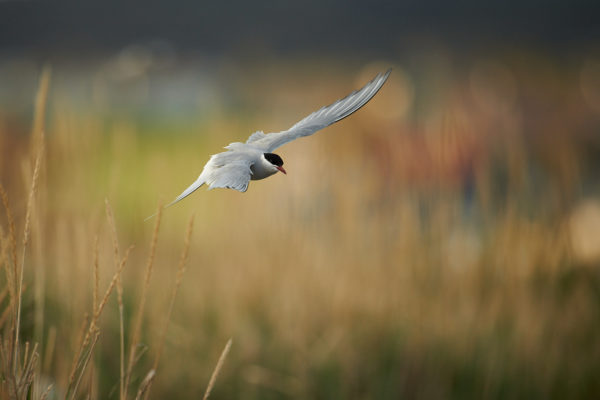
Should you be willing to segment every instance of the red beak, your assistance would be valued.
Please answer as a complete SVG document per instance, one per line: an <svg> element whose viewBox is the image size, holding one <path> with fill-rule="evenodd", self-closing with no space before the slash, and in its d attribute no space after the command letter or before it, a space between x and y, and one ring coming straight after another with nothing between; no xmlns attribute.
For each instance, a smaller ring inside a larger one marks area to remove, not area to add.
<svg viewBox="0 0 600 400"><path fill-rule="evenodd" d="M282 172L282 173L287 174L285 170L282 166L276 166L277 169Z"/></svg>

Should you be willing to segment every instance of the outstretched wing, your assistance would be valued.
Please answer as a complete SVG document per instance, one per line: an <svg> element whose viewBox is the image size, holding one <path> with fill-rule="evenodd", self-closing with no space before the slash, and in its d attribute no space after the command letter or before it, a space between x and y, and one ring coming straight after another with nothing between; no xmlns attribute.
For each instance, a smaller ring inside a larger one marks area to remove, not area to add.
<svg viewBox="0 0 600 400"><path fill-rule="evenodd" d="M348 96L318 110L300 121L286 131L275 133L265 134L261 132L257 132L250 136L247 143L251 143L254 146L262 149L267 152L271 152L281 146L300 137L312 135L313 133L347 117L365 105L379 90L386 81L391 71L391 69L384 74L379 74L361 89L353 92Z"/></svg>
<svg viewBox="0 0 600 400"><path fill-rule="evenodd" d="M267 135L262 131L259 131L255 132L247 139L246 144L250 144L266 137Z"/></svg>

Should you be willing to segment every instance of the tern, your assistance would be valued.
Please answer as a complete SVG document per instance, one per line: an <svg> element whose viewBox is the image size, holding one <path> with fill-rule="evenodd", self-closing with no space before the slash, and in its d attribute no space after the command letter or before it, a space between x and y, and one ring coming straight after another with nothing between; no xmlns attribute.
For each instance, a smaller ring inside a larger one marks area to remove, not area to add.
<svg viewBox="0 0 600 400"><path fill-rule="evenodd" d="M220 188L226 188L244 192L248 189L250 180L260 180L268 177L278 172L287 173L283 166L282 157L272 152L281 146L298 138L308 136L326 127L347 117L365 105L380 89L386 81L392 69L390 69L383 74L380 73L362 88L337 101L314 112L297 123L287 130L279 132L266 134L262 131L258 131L249 136L245 143L237 142L232 143L225 147L226 151L211 156L198 178L173 201L164 208L170 207L188 196L202 186L207 185L209 189Z"/></svg>

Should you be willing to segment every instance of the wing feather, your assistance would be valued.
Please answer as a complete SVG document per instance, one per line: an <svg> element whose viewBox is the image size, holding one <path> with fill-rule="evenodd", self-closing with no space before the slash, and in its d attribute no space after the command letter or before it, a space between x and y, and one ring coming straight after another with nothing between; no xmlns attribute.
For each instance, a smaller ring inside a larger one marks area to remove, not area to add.
<svg viewBox="0 0 600 400"><path fill-rule="evenodd" d="M386 81L391 71L391 69L384 74L379 74L362 88L353 92L344 98L337 101L314 112L294 125L289 130L276 133L265 134L261 132L257 132L250 136L247 142L267 152L271 152L283 145L300 137L312 135L319 130L324 128L347 117L362 107L376 94Z"/></svg>
<svg viewBox="0 0 600 400"><path fill-rule="evenodd" d="M180 201L205 184L211 189L218 188L229 188L244 192L246 191L252 174L251 169L252 161L246 154L236 151L232 150L212 155L197 180L185 190L172 202L165 207L168 207ZM238 144L232 144L229 146L234 146Z"/></svg>
<svg viewBox="0 0 600 400"><path fill-rule="evenodd" d="M205 179L210 189L223 188L233 189L242 192L246 192L251 176L250 164L246 161L235 161L217 168L213 168L206 174Z"/></svg>
<svg viewBox="0 0 600 400"><path fill-rule="evenodd" d="M199 177L174 200L165 207L165 209L179 202L191 194L206 183L210 189L221 188L227 188L237 190L244 193L247 190L252 173L251 170L252 162L248 155L234 150L224 152L213 155L207 163ZM234 143L227 146L238 147L239 143ZM144 220L148 220L157 214L153 214Z"/></svg>
<svg viewBox="0 0 600 400"><path fill-rule="evenodd" d="M258 131L254 133L247 139L246 144L249 144L259 140L267 136L263 131Z"/></svg>
<svg viewBox="0 0 600 400"><path fill-rule="evenodd" d="M205 166L201 176L210 189L219 188L228 188L237 190L241 192L246 192L252 174L251 169L254 158L249 155L244 149L246 145L239 143L233 143L226 147L231 150L213 155Z"/></svg>

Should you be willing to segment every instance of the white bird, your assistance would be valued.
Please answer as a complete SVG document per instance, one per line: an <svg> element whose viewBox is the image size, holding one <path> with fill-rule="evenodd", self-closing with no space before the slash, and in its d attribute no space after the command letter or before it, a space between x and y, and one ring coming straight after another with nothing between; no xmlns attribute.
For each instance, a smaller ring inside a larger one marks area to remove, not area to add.
<svg viewBox="0 0 600 400"><path fill-rule="evenodd" d="M379 90L386 81L392 69L390 69L384 74L379 74L362 88L339 100L314 112L294 125L289 129L281 132L265 134L262 130L255 132L247 139L246 143L234 142L225 147L228 151L223 152L213 155L206 164L198 178L172 202L165 207L171 206L185 198L206 183L209 189L220 188L234 189L244 193L247 189L250 180L259 180L269 177L279 171L286 174L281 157L271 152L281 146L300 137L308 136L330 125L347 117L365 105Z"/></svg>

